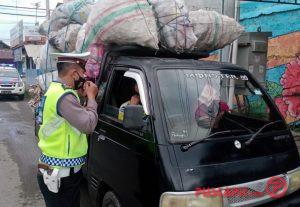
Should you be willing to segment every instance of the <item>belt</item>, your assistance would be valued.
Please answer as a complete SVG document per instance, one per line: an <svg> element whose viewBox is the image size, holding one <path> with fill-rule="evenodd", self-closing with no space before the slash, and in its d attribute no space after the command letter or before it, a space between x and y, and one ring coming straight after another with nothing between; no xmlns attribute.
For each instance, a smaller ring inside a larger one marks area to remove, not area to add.
<svg viewBox="0 0 300 207"><path fill-rule="evenodd" d="M81 167L82 166L76 166L74 167L65 167L59 168L59 170L58 174L60 178L67 177L76 173L80 171ZM42 171L47 171L48 174L51 175L53 171L53 167L50 166L42 163L39 163L38 165L38 169L43 173Z"/></svg>

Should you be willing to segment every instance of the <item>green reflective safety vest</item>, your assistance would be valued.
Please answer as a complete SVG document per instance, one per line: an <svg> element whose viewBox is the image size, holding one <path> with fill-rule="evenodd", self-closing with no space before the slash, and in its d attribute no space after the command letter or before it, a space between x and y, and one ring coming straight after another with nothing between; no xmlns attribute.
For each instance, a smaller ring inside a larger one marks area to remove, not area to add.
<svg viewBox="0 0 300 207"><path fill-rule="evenodd" d="M81 165L85 163L88 145L87 140L86 134L81 133L81 132L71 125L62 117L58 113L58 107L57 105L61 98L68 94L73 94L80 102L77 92L72 89L66 88L62 83L56 82L52 82L49 88L43 98L41 103L42 107L42 117L40 117L41 125L38 133L39 139L38 145L42 152L41 156L40 161L51 166L65 167L69 167Z"/></svg>

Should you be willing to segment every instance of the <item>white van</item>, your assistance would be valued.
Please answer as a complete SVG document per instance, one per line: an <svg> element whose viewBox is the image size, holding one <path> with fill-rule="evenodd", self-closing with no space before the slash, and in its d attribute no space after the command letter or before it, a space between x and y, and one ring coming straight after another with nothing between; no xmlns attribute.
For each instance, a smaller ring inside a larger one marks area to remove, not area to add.
<svg viewBox="0 0 300 207"><path fill-rule="evenodd" d="M17 95L21 101L22 100L24 99L25 89L25 85L20 76L16 68L8 67L0 67L0 95Z"/></svg>

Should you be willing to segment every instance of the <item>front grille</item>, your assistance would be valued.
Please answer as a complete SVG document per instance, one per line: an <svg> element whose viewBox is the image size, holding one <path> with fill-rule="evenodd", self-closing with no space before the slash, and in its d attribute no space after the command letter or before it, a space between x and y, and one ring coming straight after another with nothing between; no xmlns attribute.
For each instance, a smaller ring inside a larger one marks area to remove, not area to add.
<svg viewBox="0 0 300 207"><path fill-rule="evenodd" d="M15 89L13 88L1 88L0 86L0 90L5 91L13 91Z"/></svg>
<svg viewBox="0 0 300 207"><path fill-rule="evenodd" d="M14 87L16 85L6 84L1 84L0 87Z"/></svg>
<svg viewBox="0 0 300 207"><path fill-rule="evenodd" d="M235 187L241 189L234 196L224 197L225 203L229 204L226 206L235 207L236 207L248 205L256 203L258 200L263 201L261 200L273 199L268 193L266 189L269 178L267 179L260 180L245 184L241 184L236 186L229 187L229 191L232 192L232 187ZM283 178L286 183L288 183L287 180L287 176L283 175L277 176ZM276 194L277 195L283 192L284 191L284 187L281 188L283 189L278 190ZM273 187L275 186L269 185L269 188L272 193L273 191ZM249 196L246 196L242 193L244 188L248 189L244 192ZM262 192L264 194L258 194ZM283 184L280 180L279 181Z"/></svg>

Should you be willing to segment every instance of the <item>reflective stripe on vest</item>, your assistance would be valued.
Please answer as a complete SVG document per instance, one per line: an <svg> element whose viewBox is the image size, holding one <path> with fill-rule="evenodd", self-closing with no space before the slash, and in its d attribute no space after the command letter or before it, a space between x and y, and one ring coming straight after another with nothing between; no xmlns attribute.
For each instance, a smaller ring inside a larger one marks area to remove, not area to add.
<svg viewBox="0 0 300 207"><path fill-rule="evenodd" d="M43 136L44 140L45 139L49 136L56 130L61 126L61 124L66 120L60 117L57 117L54 119L49 123L44 126L42 130Z"/></svg>

